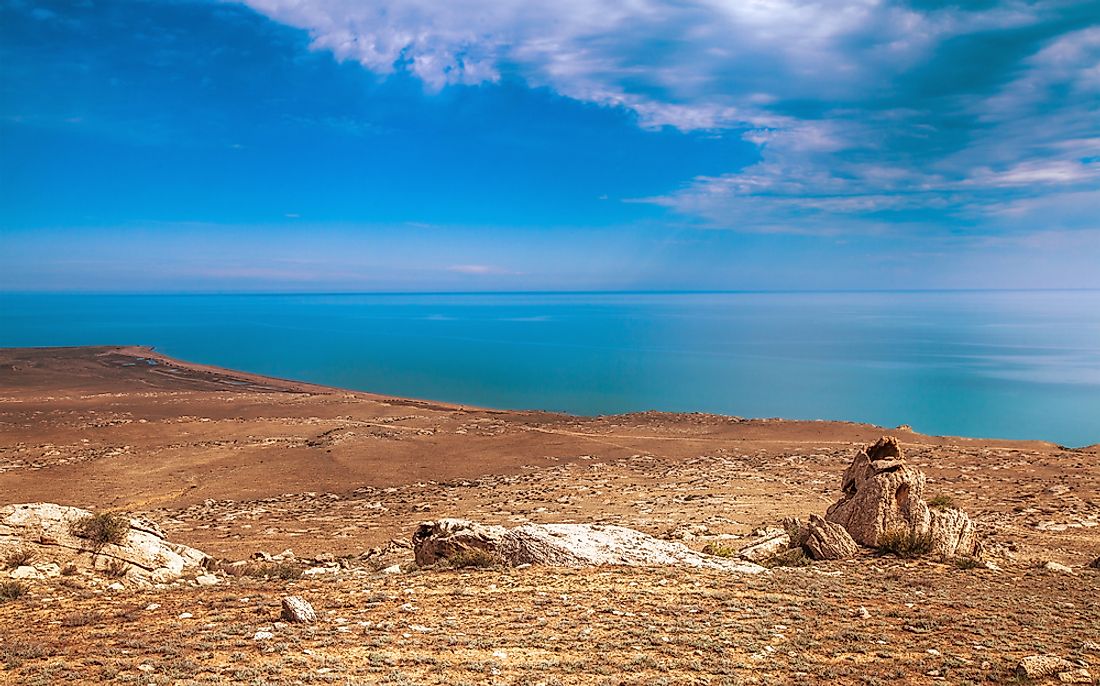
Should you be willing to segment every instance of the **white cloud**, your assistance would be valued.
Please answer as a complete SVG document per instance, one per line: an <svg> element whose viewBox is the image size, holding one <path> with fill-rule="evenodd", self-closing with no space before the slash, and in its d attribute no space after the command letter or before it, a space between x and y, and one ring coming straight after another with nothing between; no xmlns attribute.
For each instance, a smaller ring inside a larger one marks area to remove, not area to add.
<svg viewBox="0 0 1100 686"><path fill-rule="evenodd" d="M383 75L406 69L431 89L498 81L504 73L516 73L533 86L549 88L566 97L632 111L641 127L671 126L681 130L735 129L760 149L760 162L727 174L696 178L660 197L642 199L700 219L708 225L761 231L791 230L827 233L881 226L866 215L890 210L977 214L996 207L997 190L1037 193L1097 183L1098 167L1066 140L1084 141L1095 156L1100 133L1100 27L1052 28L1041 42L1013 30L1073 24L1063 19L1089 3L1009 0L991 5L944 4L934 10L886 0L562 0L547 2L517 0L241 0L272 19L310 32L313 46ZM987 58L987 51L1006 53L1004 63L964 80L953 81L967 60ZM982 46L980 39L999 32L1007 40ZM960 37L976 40L971 54L960 48ZM938 60L948 49L961 64Z"/></svg>

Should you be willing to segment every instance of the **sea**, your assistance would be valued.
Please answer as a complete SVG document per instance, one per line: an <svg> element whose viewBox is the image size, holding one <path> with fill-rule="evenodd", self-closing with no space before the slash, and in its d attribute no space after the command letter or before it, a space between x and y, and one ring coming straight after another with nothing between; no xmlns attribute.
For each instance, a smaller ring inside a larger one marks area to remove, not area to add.
<svg viewBox="0 0 1100 686"><path fill-rule="evenodd" d="M697 292L386 294L198 294L194 295L0 294L0 346L149 345L168 356L267 375L398 396L456 402L494 408L552 410L592 416L649 410L867 422L889 427L905 424L920 432L956 436L1046 440L1073 447L1100 442L1100 291L922 291L912 292Z"/></svg>

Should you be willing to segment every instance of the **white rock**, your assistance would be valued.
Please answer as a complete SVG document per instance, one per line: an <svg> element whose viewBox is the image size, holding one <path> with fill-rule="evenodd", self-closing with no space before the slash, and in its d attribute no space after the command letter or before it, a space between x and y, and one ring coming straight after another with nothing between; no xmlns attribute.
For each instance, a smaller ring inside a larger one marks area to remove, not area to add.
<svg viewBox="0 0 1100 686"><path fill-rule="evenodd" d="M417 564L424 566L446 559L463 550L479 549L494 553L511 566L527 563L572 567L582 567L606 565L649 566L666 565L713 569L743 573L765 572L765 568L749 562L700 554L680 543L662 540L628 528L610 525L564 524L529 524L511 529L497 526L487 526L460 519L444 519L421 524L412 539Z"/></svg>
<svg viewBox="0 0 1100 686"><path fill-rule="evenodd" d="M184 612L180 614L179 614L177 618L182 620L183 619L189 619L193 617L193 614L188 612Z"/></svg>
<svg viewBox="0 0 1100 686"><path fill-rule="evenodd" d="M1065 565L1052 561L1048 561L1043 566L1044 570L1050 571L1074 575L1075 573L1073 569Z"/></svg>
<svg viewBox="0 0 1100 686"><path fill-rule="evenodd" d="M198 585L203 586L213 586L218 584L220 580L216 575L210 574L205 574L196 577L195 580Z"/></svg>
<svg viewBox="0 0 1100 686"><path fill-rule="evenodd" d="M186 571L199 571L208 561L207 556L199 550L169 542L156 524L141 518L129 518L129 527L121 544L102 544L74 535L71 530L74 523L93 514L86 510L49 503L27 503L0 507L0 558L17 550L28 550L46 564L62 566L71 563L82 569L95 569L98 561L101 568L109 561L119 561L129 565L128 575L136 579L160 583L180 576Z"/></svg>
<svg viewBox="0 0 1100 686"><path fill-rule="evenodd" d="M389 575L399 574L403 573L399 564L395 564L381 570L381 573Z"/></svg>
<svg viewBox="0 0 1100 686"><path fill-rule="evenodd" d="M281 618L289 622L304 623L316 622L317 618L315 610L306 600L299 596L287 596L282 599Z"/></svg>
<svg viewBox="0 0 1100 686"><path fill-rule="evenodd" d="M33 566L23 565L15 568L9 575L13 579L24 579L28 580L39 579L41 576L39 572Z"/></svg>
<svg viewBox="0 0 1100 686"><path fill-rule="evenodd" d="M274 633L270 631L261 631L256 632L253 637L253 640L266 640L274 638Z"/></svg>

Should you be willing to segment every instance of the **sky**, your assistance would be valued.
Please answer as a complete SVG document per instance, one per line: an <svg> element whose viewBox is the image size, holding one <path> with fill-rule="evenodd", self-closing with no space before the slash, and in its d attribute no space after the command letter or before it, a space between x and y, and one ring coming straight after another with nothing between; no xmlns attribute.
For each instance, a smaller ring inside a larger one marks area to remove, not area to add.
<svg viewBox="0 0 1100 686"><path fill-rule="evenodd" d="M724 0L246 0L239 2L179 0L0 1L0 290L138 292L593 290L773 290L973 288L1100 288L1100 2L1012 2Z"/></svg>

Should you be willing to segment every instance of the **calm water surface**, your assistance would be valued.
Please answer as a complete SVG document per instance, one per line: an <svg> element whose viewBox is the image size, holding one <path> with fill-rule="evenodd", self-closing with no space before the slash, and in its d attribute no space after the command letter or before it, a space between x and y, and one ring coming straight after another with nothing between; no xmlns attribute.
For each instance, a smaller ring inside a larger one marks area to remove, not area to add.
<svg viewBox="0 0 1100 686"><path fill-rule="evenodd" d="M259 373L387 394L461 402L500 408L541 408L591 415L643 410L700 411L746 416L865 421L888 426L907 423L923 433L1045 439L1074 446L1100 442L1100 291L1044 292L361 295L0 295L0 346L146 344L174 357Z"/></svg>

